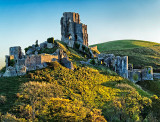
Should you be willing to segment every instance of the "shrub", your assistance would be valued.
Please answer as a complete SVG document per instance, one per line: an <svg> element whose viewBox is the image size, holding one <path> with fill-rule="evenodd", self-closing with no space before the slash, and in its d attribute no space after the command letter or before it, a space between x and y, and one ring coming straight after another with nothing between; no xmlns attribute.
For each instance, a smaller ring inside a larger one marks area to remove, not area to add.
<svg viewBox="0 0 160 122"><path fill-rule="evenodd" d="M79 43L75 42L74 45L76 49L79 49L80 45Z"/></svg>
<svg viewBox="0 0 160 122"><path fill-rule="evenodd" d="M138 75L136 74L133 75L133 80L136 81L138 80Z"/></svg>
<svg viewBox="0 0 160 122"><path fill-rule="evenodd" d="M95 64L95 60L93 59L91 59L90 64L96 65Z"/></svg>
<svg viewBox="0 0 160 122"><path fill-rule="evenodd" d="M85 46L83 44L82 46L83 52L85 50Z"/></svg>
<svg viewBox="0 0 160 122"><path fill-rule="evenodd" d="M6 97L2 95L0 95L0 105L3 105L6 101Z"/></svg>
<svg viewBox="0 0 160 122"><path fill-rule="evenodd" d="M85 52L88 53L89 52L89 48L85 46Z"/></svg>
<svg viewBox="0 0 160 122"><path fill-rule="evenodd" d="M25 122L27 121L23 118L17 118L13 115L8 113L4 115L2 115L1 120L3 122Z"/></svg>
<svg viewBox="0 0 160 122"><path fill-rule="evenodd" d="M6 69L6 67L3 67L0 71L0 73L4 73Z"/></svg>
<svg viewBox="0 0 160 122"><path fill-rule="evenodd" d="M52 43L53 45L54 41L54 38L52 37L50 38L48 38L47 41L48 43Z"/></svg>
<svg viewBox="0 0 160 122"><path fill-rule="evenodd" d="M16 64L15 63L14 59L13 59L9 61L9 66L13 66L12 67Z"/></svg>
<svg viewBox="0 0 160 122"><path fill-rule="evenodd" d="M33 47L31 46L28 47L24 49L25 51L25 53L31 48Z"/></svg>

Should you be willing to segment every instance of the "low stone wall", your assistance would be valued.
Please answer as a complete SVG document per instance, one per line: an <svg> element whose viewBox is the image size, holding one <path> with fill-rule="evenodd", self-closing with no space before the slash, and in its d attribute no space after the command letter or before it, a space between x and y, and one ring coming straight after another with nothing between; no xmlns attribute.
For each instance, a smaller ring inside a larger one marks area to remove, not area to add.
<svg viewBox="0 0 160 122"><path fill-rule="evenodd" d="M51 62L55 59L59 60L58 59L58 55L43 54L39 54L41 55L30 55L26 56L25 63L26 68L27 66L27 71L36 70L37 68L37 66L44 67L40 65L43 65L43 63L50 62Z"/></svg>
<svg viewBox="0 0 160 122"><path fill-rule="evenodd" d="M150 67L144 67L146 68L142 69L142 81L149 80L153 80L153 68L149 66Z"/></svg>

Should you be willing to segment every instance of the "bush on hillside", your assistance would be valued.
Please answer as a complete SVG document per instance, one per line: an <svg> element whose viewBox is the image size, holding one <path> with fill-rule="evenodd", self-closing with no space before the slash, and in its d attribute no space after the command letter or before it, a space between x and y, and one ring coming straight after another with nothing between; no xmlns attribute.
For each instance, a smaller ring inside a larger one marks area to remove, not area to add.
<svg viewBox="0 0 160 122"><path fill-rule="evenodd" d="M5 73L6 69L6 67L3 67L0 71L0 73Z"/></svg>
<svg viewBox="0 0 160 122"><path fill-rule="evenodd" d="M0 95L0 105L1 105L5 104L6 100L6 97L2 95Z"/></svg>
<svg viewBox="0 0 160 122"><path fill-rule="evenodd" d="M53 45L54 41L54 38L52 37L48 38L47 41L48 43L52 43Z"/></svg>
<svg viewBox="0 0 160 122"><path fill-rule="evenodd" d="M24 49L25 51L25 53L31 48L33 47L31 46L28 47Z"/></svg>
<svg viewBox="0 0 160 122"><path fill-rule="evenodd" d="M1 121L4 122L28 122L23 118L17 118L13 115L8 113L6 114L1 116Z"/></svg>
<svg viewBox="0 0 160 122"><path fill-rule="evenodd" d="M74 45L76 49L79 49L80 45L79 43L75 42Z"/></svg>
<svg viewBox="0 0 160 122"><path fill-rule="evenodd" d="M13 67L15 64L15 62L13 58L12 61L11 59L8 63L10 67L11 65Z"/></svg>

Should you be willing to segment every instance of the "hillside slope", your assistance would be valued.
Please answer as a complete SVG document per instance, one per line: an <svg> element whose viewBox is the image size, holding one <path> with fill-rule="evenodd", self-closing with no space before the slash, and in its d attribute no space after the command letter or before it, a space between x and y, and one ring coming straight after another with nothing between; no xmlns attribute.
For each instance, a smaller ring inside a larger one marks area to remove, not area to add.
<svg viewBox="0 0 160 122"><path fill-rule="evenodd" d="M160 100L157 96L153 96L143 90L135 84L119 76L108 69L100 65L84 66L77 63L81 60L86 60L82 54L76 50L66 47L64 43L58 45L62 49L68 54L69 58L73 61L75 69L73 70L64 67L57 62L49 63L47 68L30 72L26 75L22 77L0 78L0 111L2 115L0 113L0 118L3 121L45 121L103 121L135 121L144 121L158 120L160 114L159 107ZM49 50L50 53L53 53L52 50ZM9 112L10 114L6 113Z"/></svg>
<svg viewBox="0 0 160 122"><path fill-rule="evenodd" d="M160 72L160 44L158 43L151 42L138 40L119 40L115 41L112 41L104 43L98 44L93 45L93 46L97 46L99 51L102 53L109 53L122 56L129 56L129 63L133 64L135 68L140 68L144 66L152 66L154 67L154 71L159 72Z"/></svg>

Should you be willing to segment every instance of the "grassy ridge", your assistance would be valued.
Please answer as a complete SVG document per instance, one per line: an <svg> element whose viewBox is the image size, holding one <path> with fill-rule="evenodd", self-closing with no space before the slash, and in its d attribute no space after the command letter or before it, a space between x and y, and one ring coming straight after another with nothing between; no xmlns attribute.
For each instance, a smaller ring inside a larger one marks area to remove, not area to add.
<svg viewBox="0 0 160 122"><path fill-rule="evenodd" d="M0 112L4 111L3 112L9 111L11 107L12 107L14 103L17 98L16 97L16 93L20 92L19 91L19 89L20 85L24 83L29 81L29 78L21 77L13 77L9 78L0 78L0 95L5 96L6 101L5 104L0 104Z"/></svg>
<svg viewBox="0 0 160 122"><path fill-rule="evenodd" d="M154 71L159 72L160 72L160 44L158 43L150 42L146 41L132 40L117 40L119 41L115 41L105 42L107 43L96 44L98 48L98 50L102 53L111 53L116 55L125 56L125 55L129 56L129 63L131 63L133 64L135 68L141 68L145 66L152 66L154 67ZM95 46L94 44L93 46Z"/></svg>

